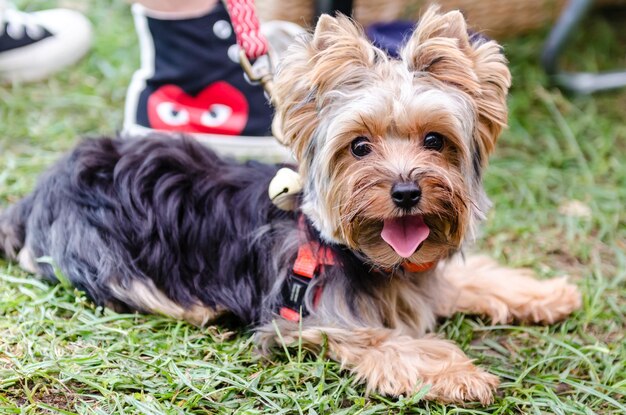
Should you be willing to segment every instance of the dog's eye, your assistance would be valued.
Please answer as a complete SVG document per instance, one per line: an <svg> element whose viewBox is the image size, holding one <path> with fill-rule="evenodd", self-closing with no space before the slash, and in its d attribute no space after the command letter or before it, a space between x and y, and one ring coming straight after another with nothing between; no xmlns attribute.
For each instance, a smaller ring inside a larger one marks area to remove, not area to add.
<svg viewBox="0 0 626 415"><path fill-rule="evenodd" d="M369 154L372 150L371 145L368 138L361 136L359 136L352 141L350 147L351 152L356 159L364 157Z"/></svg>
<svg viewBox="0 0 626 415"><path fill-rule="evenodd" d="M439 133L435 132L428 132L425 137L423 144L426 149L433 150L438 152L442 151L444 144L444 136Z"/></svg>

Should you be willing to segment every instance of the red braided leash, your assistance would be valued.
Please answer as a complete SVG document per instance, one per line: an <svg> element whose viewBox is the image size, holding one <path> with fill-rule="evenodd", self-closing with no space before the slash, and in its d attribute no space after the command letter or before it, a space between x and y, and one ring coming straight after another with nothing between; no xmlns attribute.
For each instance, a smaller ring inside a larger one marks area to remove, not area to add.
<svg viewBox="0 0 626 415"><path fill-rule="evenodd" d="M226 4L236 36L238 45L245 53L248 59L252 61L268 53L268 43L266 39L260 31L260 24L256 14L254 0L226 0Z"/></svg>
<svg viewBox="0 0 626 415"><path fill-rule="evenodd" d="M267 40L260 30L260 24L255 10L254 0L223 0L227 8L240 50L240 63L243 70L250 81L260 83L266 92L274 106L279 105L273 92L273 69L271 60L269 54L269 45ZM273 128L273 134L280 141L281 133Z"/></svg>

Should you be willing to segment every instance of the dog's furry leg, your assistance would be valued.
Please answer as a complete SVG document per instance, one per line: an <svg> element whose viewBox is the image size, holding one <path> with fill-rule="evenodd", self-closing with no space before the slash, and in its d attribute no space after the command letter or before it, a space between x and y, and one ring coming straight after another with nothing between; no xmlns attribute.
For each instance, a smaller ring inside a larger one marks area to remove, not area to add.
<svg viewBox="0 0 626 415"><path fill-rule="evenodd" d="M486 315L495 323L506 323L514 320L524 322L549 324L563 319L581 306L581 296L577 287L567 282L565 277L546 280L537 280L529 269L516 269L499 266L495 261L483 256L474 256L462 261L454 258L444 269L443 276L457 293L437 311L440 316L448 316L455 312L459 312Z"/></svg>
<svg viewBox="0 0 626 415"><path fill-rule="evenodd" d="M185 306L175 303L156 287L152 281L147 279L142 280L136 279L132 280L124 286L120 286L114 278L109 283L108 288L117 300L125 304L131 304L133 308L141 310L148 313L166 315L178 320L183 320L200 327L204 326L212 322L219 317L226 313L226 310L219 308L213 308L203 305L199 302Z"/></svg>
<svg viewBox="0 0 626 415"><path fill-rule="evenodd" d="M481 401L484 405L492 401L493 391L499 383L498 378L476 366L472 362L458 347L451 342L433 337L417 339L399 333L393 330L381 328L355 328L349 329L323 326L303 327L301 331L292 323L282 320L277 322L283 342L288 346L295 346L301 340L304 347L317 351L325 347L332 358L354 373L357 379L366 383L368 391L374 390L382 394L397 395L411 395L423 387L429 388L426 398L443 402ZM264 347L280 342L274 325L268 324L257 331L257 341Z"/></svg>
<svg viewBox="0 0 626 415"><path fill-rule="evenodd" d="M26 259L21 259L27 255L20 252L24 246L26 235L26 221L32 209L32 196L28 196L0 213L0 253L4 253L8 259L15 260L19 259L21 263L26 261Z"/></svg>

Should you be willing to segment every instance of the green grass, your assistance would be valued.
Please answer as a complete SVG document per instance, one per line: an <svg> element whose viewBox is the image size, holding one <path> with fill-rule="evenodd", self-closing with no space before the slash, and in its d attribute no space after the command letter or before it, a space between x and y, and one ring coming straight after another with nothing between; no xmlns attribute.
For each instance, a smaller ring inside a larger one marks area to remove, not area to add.
<svg viewBox="0 0 626 415"><path fill-rule="evenodd" d="M492 326L479 318L458 315L442 324L438 333L457 342L477 363L503 378L495 403L486 408L471 403L465 407L447 406L420 401L418 396L402 400L370 395L334 362L294 350L263 357L256 354L249 334L224 326L200 329L158 316L124 315L96 308L77 291L39 282L11 263L0 261L0 414L34 413L93 414L273 413L332 414L460 413L531 414L626 414L626 348L625 344L626 280L626 91L572 99L549 87L537 64L543 34L537 34L505 43L515 80L510 99L510 129L503 134L484 183L495 204L478 248L506 264L532 267L542 278L568 273L583 292L583 308L563 323L548 327ZM32 85L0 86L0 206L16 200L33 188L38 173L73 146L79 135L112 134L121 126L125 88L138 61L137 45L126 3L91 2L86 11L96 27L96 44L89 56L76 66L44 82ZM582 69L626 68L625 54L626 38L621 27L596 16L577 39L567 58L567 66ZM588 208L592 215L577 217L559 212L574 200ZM53 4L42 0L37 7Z"/></svg>

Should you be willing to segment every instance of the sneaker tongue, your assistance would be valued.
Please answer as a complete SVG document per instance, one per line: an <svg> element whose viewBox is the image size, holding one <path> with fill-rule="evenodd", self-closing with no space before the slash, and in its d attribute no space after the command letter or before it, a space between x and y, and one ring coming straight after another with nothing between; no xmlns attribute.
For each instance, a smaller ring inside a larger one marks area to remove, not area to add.
<svg viewBox="0 0 626 415"><path fill-rule="evenodd" d="M404 258L410 257L418 247L428 236L430 231L428 227L424 222L422 216L406 216L402 217L394 218L384 220L383 229L380 236L393 248L398 255Z"/></svg>

